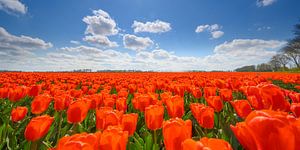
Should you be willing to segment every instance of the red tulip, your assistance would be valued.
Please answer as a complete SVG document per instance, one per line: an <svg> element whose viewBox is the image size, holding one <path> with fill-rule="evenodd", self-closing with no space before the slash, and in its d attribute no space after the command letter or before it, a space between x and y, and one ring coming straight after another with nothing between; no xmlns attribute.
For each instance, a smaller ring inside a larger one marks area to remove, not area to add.
<svg viewBox="0 0 300 150"><path fill-rule="evenodd" d="M48 131L51 125L54 120L54 118L47 115L42 115L44 116L39 116L31 119L29 123L26 127L24 135L27 141L36 141L40 139L47 134Z"/></svg>
<svg viewBox="0 0 300 150"><path fill-rule="evenodd" d="M246 118L248 115L249 114L250 114L252 110L250 105L248 101L246 100L234 100L236 101L232 101L230 102L233 107L235 110L238 116L242 118Z"/></svg>
<svg viewBox="0 0 300 150"><path fill-rule="evenodd" d="M174 96L169 99L165 101L167 108L168 112L168 115L172 118L178 117L181 118L184 114L184 101L182 97L178 96Z"/></svg>
<svg viewBox="0 0 300 150"><path fill-rule="evenodd" d="M2 99L7 98L9 93L9 89L7 88L0 88L0 99Z"/></svg>
<svg viewBox="0 0 300 150"><path fill-rule="evenodd" d="M300 117L300 103L292 103L291 108L290 108L293 113L296 117Z"/></svg>
<svg viewBox="0 0 300 150"><path fill-rule="evenodd" d="M258 99L254 96L247 96L247 100L249 101L251 105L254 109L259 110L263 109L264 106L263 105L262 101Z"/></svg>
<svg viewBox="0 0 300 150"><path fill-rule="evenodd" d="M233 98L232 94L232 90L228 89L220 89L219 93L220 91L220 96L223 101L231 101Z"/></svg>
<svg viewBox="0 0 300 150"><path fill-rule="evenodd" d="M145 121L148 129L152 130L156 130L161 128L162 127L164 112L164 107L159 105L152 105L148 106L145 110Z"/></svg>
<svg viewBox="0 0 300 150"><path fill-rule="evenodd" d="M182 119L178 118L170 118L172 119L163 122L163 131L164 143L166 150L175 150L181 147L182 142L187 139L191 138L192 134L192 122L189 120L183 121Z"/></svg>
<svg viewBox="0 0 300 150"><path fill-rule="evenodd" d="M42 89L40 85L35 85L31 87L28 93L28 95L34 97L38 95L41 91Z"/></svg>
<svg viewBox="0 0 300 150"><path fill-rule="evenodd" d="M128 139L128 133L127 131L123 131L121 127L117 126L110 126L105 130L104 130L101 136L100 143L100 149L107 150L126 150L126 147Z"/></svg>
<svg viewBox="0 0 300 150"><path fill-rule="evenodd" d="M185 150L232 150L232 149L231 145L227 142L221 139L219 139L203 137L203 138L200 139L200 141L195 141L191 139L186 139L182 144L182 149Z"/></svg>
<svg viewBox="0 0 300 150"><path fill-rule="evenodd" d="M34 98L31 104L31 112L34 114L41 114L47 110L51 102L52 98L47 94L41 94L43 95L39 95Z"/></svg>
<svg viewBox="0 0 300 150"><path fill-rule="evenodd" d="M114 110L110 107L101 107L96 110L96 128L99 130L103 130L107 128L108 126L113 125L119 125L123 114L123 112L115 110Z"/></svg>
<svg viewBox="0 0 300 150"><path fill-rule="evenodd" d="M127 99L123 97L121 97L117 99L116 102L116 109L120 111L126 112L127 108L127 102L126 104Z"/></svg>
<svg viewBox="0 0 300 150"><path fill-rule="evenodd" d="M19 122L17 121L23 120L23 118L27 115L28 109L27 107L16 107L18 108L14 108L11 113L11 118L13 122Z"/></svg>
<svg viewBox="0 0 300 150"><path fill-rule="evenodd" d="M99 150L99 142L101 137L101 133L99 132L95 133L85 133L75 134L71 136L66 136L60 139L57 146L56 150L94 150Z"/></svg>
<svg viewBox="0 0 300 150"><path fill-rule="evenodd" d="M250 150L256 150L260 149L267 150L283 150L281 149L290 150L294 150L299 149L300 137L300 131L299 124L300 126L300 121L284 112L268 110L264 110L260 111L253 111L249 114L244 122L237 123L235 127L231 125L232 130L239 141L244 148Z"/></svg>
<svg viewBox="0 0 300 150"><path fill-rule="evenodd" d="M192 91L192 93L194 97L199 99L200 98L202 97L202 93L200 89L201 88L193 88Z"/></svg>
<svg viewBox="0 0 300 150"><path fill-rule="evenodd" d="M124 131L128 131L129 136L132 136L134 133L135 132L138 119L138 115L134 113L130 113L132 114L125 114L122 116L122 120L121 123L124 129Z"/></svg>
<svg viewBox="0 0 300 150"><path fill-rule="evenodd" d="M217 88L215 87L206 87L204 88L204 92L205 98L206 98L210 96L216 96L216 92Z"/></svg>
<svg viewBox="0 0 300 150"><path fill-rule="evenodd" d="M78 100L71 103L67 111L67 119L69 123L79 123L83 121L86 117L90 107L90 103L85 100L81 99L82 100Z"/></svg>
<svg viewBox="0 0 300 150"><path fill-rule="evenodd" d="M18 88L10 89L9 90L8 95L8 99L13 102L16 102L25 97L27 93L27 89L26 89L23 87L16 87Z"/></svg>
<svg viewBox="0 0 300 150"><path fill-rule="evenodd" d="M223 107L223 103L220 97L221 96L210 96L206 98L206 100L209 106L211 106L216 112L220 112L221 111Z"/></svg>
<svg viewBox="0 0 300 150"><path fill-rule="evenodd" d="M191 110L193 115L201 127L211 129L214 127L214 109L212 108L199 103L192 103L190 104L190 108Z"/></svg>

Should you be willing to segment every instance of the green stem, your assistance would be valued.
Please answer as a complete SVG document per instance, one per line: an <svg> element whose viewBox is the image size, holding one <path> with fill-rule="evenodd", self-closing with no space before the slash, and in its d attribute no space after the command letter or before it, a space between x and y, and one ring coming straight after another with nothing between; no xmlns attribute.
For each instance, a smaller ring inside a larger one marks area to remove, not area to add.
<svg viewBox="0 0 300 150"><path fill-rule="evenodd" d="M63 112L59 112L60 114L58 122L59 121L57 136L57 143L58 141L59 140L61 135L59 134L61 134L60 129L61 131L62 122L63 118L62 117Z"/></svg>
<svg viewBox="0 0 300 150"><path fill-rule="evenodd" d="M154 144L157 144L157 130L154 130L153 132Z"/></svg>
<svg viewBox="0 0 300 150"><path fill-rule="evenodd" d="M38 141L33 141L35 142L31 142L30 149L31 150L38 150Z"/></svg>

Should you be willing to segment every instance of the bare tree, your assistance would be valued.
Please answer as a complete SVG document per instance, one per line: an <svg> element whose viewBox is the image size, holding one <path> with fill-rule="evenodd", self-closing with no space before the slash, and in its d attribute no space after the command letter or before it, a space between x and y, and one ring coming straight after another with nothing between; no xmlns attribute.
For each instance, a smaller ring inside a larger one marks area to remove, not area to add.
<svg viewBox="0 0 300 150"><path fill-rule="evenodd" d="M294 40L290 42L287 46L282 49L283 54L285 54L287 58L293 62L296 66L298 68L300 68L300 41L298 41Z"/></svg>
<svg viewBox="0 0 300 150"><path fill-rule="evenodd" d="M279 60L278 59L277 55L274 55L269 62L269 63L271 66L273 71L278 71L281 65Z"/></svg>

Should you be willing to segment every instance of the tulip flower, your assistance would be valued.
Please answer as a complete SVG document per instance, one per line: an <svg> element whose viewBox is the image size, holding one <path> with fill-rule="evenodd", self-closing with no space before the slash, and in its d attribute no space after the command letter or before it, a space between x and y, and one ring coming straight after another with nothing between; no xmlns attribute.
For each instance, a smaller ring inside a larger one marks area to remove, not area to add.
<svg viewBox="0 0 300 150"><path fill-rule="evenodd" d="M123 97L121 97L117 99L116 102L116 109L120 111L126 112L127 108L127 102L126 104L127 99Z"/></svg>
<svg viewBox="0 0 300 150"><path fill-rule="evenodd" d="M296 117L300 117L300 103L292 103L291 106L291 108L290 108L293 113Z"/></svg>
<svg viewBox="0 0 300 150"><path fill-rule="evenodd" d="M42 90L40 85L35 85L31 87L28 93L28 95L34 97L38 95L41 91Z"/></svg>
<svg viewBox="0 0 300 150"><path fill-rule="evenodd" d="M152 130L156 130L161 128L162 126L164 114L164 107L160 105L152 105L148 106L145 110L145 121L148 129Z"/></svg>
<svg viewBox="0 0 300 150"><path fill-rule="evenodd" d="M170 118L172 119L163 122L163 131L164 143L166 150L176 150L181 147L182 142L187 139L191 138L192 134L192 122L189 120L183 121L182 119L178 118Z"/></svg>
<svg viewBox="0 0 300 150"><path fill-rule="evenodd" d="M2 99L7 98L9 93L9 89L7 88L0 88L0 99Z"/></svg>
<svg viewBox="0 0 300 150"><path fill-rule="evenodd" d="M233 98L232 94L232 90L228 89L220 89L219 93L220 91L220 96L223 101L231 101Z"/></svg>
<svg viewBox="0 0 300 150"><path fill-rule="evenodd" d="M192 90L192 94L194 97L198 99L202 97L202 93L200 89L201 88L193 88Z"/></svg>
<svg viewBox="0 0 300 150"><path fill-rule="evenodd" d="M101 133L99 132L95 132L97 133L85 133L75 134L71 136L66 136L60 139L58 142L56 150L94 150L99 150L99 142L101 137Z"/></svg>
<svg viewBox="0 0 300 150"><path fill-rule="evenodd" d="M135 132L138 119L138 115L134 113L130 113L132 114L125 114L122 116L122 120L121 123L124 129L124 131L128 131L129 136L132 136L134 133Z"/></svg>
<svg viewBox="0 0 300 150"><path fill-rule="evenodd" d="M208 106L202 105L204 104L196 103L191 103L190 106L190 108L194 117L197 121L201 127L209 129L212 129L214 126L214 109Z"/></svg>
<svg viewBox="0 0 300 150"><path fill-rule="evenodd" d="M217 88L215 87L206 87L204 88L204 92L205 98L206 98L210 96L216 96L216 92Z"/></svg>
<svg viewBox="0 0 300 150"><path fill-rule="evenodd" d="M244 149L253 150L263 149L264 150L283 150L281 149L290 150L294 150L299 149L300 137L299 139L300 131L299 126L300 122L295 118L287 113L278 111L268 110L262 110L260 111L253 111L247 116L245 121L236 124L235 126L231 125L231 128L236 137Z"/></svg>
<svg viewBox="0 0 300 150"><path fill-rule="evenodd" d="M8 95L8 99L12 102L17 102L21 99L25 97L27 93L27 89L23 87L16 87L18 88L10 89L9 88Z"/></svg>
<svg viewBox="0 0 300 150"><path fill-rule="evenodd" d="M41 94L43 95L39 95L34 98L31 104L31 112L34 114L41 114L47 110L51 102L52 98L47 94Z"/></svg>
<svg viewBox="0 0 300 150"><path fill-rule="evenodd" d="M104 130L101 136L100 141L100 149L107 150L126 150L126 147L128 139L128 132L123 130L120 126L110 126L105 130Z"/></svg>
<svg viewBox="0 0 300 150"><path fill-rule="evenodd" d="M182 144L182 150L232 150L232 149L231 145L227 142L221 139L211 138L204 137L199 140L200 141L195 141L191 139L186 139Z"/></svg>
<svg viewBox="0 0 300 150"><path fill-rule="evenodd" d="M165 101L166 104L169 117L173 118L177 117L181 118L184 114L184 99L182 97L178 96L172 96L171 98Z"/></svg>
<svg viewBox="0 0 300 150"><path fill-rule="evenodd" d="M23 118L27 115L28 109L27 107L16 107L18 108L14 108L11 113L11 119L13 122L17 122L21 120L23 120Z"/></svg>
<svg viewBox="0 0 300 150"><path fill-rule="evenodd" d="M264 106L263 105L262 101L258 99L254 96L247 96L247 99L251 105L254 109L259 110L263 109Z"/></svg>
<svg viewBox="0 0 300 150"><path fill-rule="evenodd" d="M146 94L138 94L140 95L136 95L135 98L132 99L132 102L134 106L134 108L142 112L144 112L146 107L147 107L152 104L152 99L150 95Z"/></svg>
<svg viewBox="0 0 300 150"><path fill-rule="evenodd" d="M64 96L58 96L54 97L54 108L56 111L60 111L64 110L69 106L72 101L71 97L67 95L62 95Z"/></svg>
<svg viewBox="0 0 300 150"><path fill-rule="evenodd" d="M89 103L85 100L78 100L73 102L72 102L69 107L67 111L67 119L69 123L79 123L83 121L86 117L90 107L90 103Z"/></svg>
<svg viewBox="0 0 300 150"><path fill-rule="evenodd" d="M123 112L121 111L114 110L110 107L101 107L96 110L96 128L99 130L103 130L107 128L108 126L113 125L119 125L123 114Z"/></svg>
<svg viewBox="0 0 300 150"><path fill-rule="evenodd" d="M238 116L244 119L245 118L249 115L247 114L250 114L252 110L250 105L248 101L246 100L234 100L236 101L232 101L230 102L233 107L235 110Z"/></svg>
<svg viewBox="0 0 300 150"><path fill-rule="evenodd" d="M51 125L54 120L54 118L47 115L42 115L44 116L39 116L31 119L29 123L26 127L24 134L25 137L27 141L36 141L40 139L45 136L50 128Z"/></svg>
<svg viewBox="0 0 300 150"><path fill-rule="evenodd" d="M223 103L220 97L221 96L210 96L206 98L206 100L209 106L211 106L216 112L220 112L221 111L223 107Z"/></svg>

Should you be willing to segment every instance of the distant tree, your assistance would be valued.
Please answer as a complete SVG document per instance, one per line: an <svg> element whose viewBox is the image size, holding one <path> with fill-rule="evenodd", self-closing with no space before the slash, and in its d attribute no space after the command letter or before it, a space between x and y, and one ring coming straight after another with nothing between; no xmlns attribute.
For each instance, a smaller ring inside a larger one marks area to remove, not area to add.
<svg viewBox="0 0 300 150"><path fill-rule="evenodd" d="M256 71L261 72L268 72L272 71L272 66L271 65L266 63L261 63L263 64L258 64L257 67Z"/></svg>
<svg viewBox="0 0 300 150"><path fill-rule="evenodd" d="M281 65L277 58L278 57L273 56L269 62L270 66L271 64L272 71L278 71L280 69Z"/></svg>
<svg viewBox="0 0 300 150"><path fill-rule="evenodd" d="M282 52L286 55L289 60L295 64L297 68L300 68L300 41L291 41L287 46L282 49Z"/></svg>
<svg viewBox="0 0 300 150"><path fill-rule="evenodd" d="M251 65L249 66L245 66L235 69L236 72L255 72L256 70L255 69L255 65Z"/></svg>

